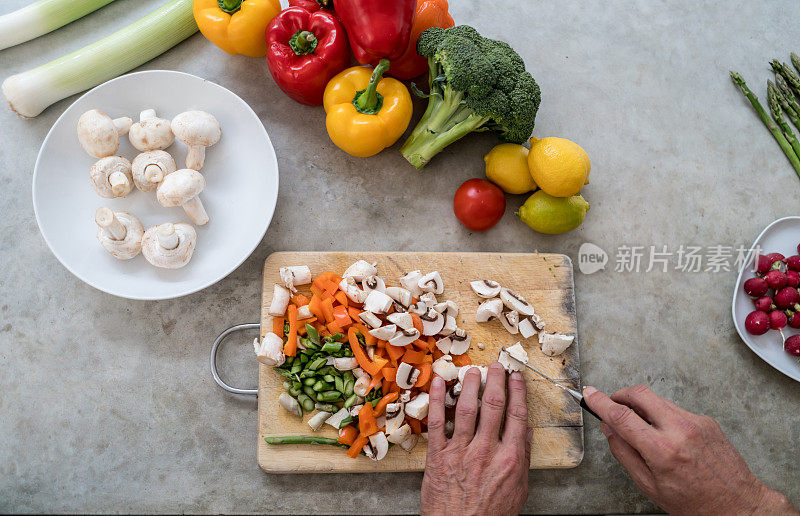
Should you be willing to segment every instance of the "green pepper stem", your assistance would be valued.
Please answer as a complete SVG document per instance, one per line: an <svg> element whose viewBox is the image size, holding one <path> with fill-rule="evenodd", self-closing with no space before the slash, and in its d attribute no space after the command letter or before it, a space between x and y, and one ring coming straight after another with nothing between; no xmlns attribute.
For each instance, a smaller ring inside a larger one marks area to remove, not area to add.
<svg viewBox="0 0 800 516"><path fill-rule="evenodd" d="M219 8L229 14L231 14L239 10L241 6L243 0L218 0Z"/></svg>
<svg viewBox="0 0 800 516"><path fill-rule="evenodd" d="M358 92L354 98L353 103L358 111L365 114L374 114L381 110L382 98L376 89L383 75L390 66L390 61L384 58L380 60L378 64L373 71L366 89Z"/></svg>
<svg viewBox="0 0 800 516"><path fill-rule="evenodd" d="M300 30L292 36L289 41L289 45L298 57L299 56L309 54L314 52L317 46L318 42L317 38L311 31Z"/></svg>

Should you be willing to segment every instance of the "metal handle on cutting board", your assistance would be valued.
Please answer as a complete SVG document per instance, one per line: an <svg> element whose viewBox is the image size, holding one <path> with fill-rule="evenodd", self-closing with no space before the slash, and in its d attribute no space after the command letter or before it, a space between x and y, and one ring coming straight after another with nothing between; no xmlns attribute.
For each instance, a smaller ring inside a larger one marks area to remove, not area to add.
<svg viewBox="0 0 800 516"><path fill-rule="evenodd" d="M216 339L213 344L211 352L210 361L211 371L214 378L218 385L225 390L234 394L249 395L258 396L258 389L241 389L233 387L224 382L219 375L216 365L216 359L218 350L223 340L231 334L239 331L256 329L260 329L260 323L246 323L236 325L228 328L221 333Z"/></svg>

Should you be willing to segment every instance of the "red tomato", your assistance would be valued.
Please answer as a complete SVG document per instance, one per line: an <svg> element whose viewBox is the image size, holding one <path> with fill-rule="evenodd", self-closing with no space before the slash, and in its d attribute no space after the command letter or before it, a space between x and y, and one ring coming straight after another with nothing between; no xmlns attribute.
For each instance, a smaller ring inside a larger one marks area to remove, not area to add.
<svg viewBox="0 0 800 516"><path fill-rule="evenodd" d="M474 178L466 181L457 189L454 197L453 206L454 212L459 221L470 230L477 231L485 231L496 225L501 219L505 211L506 206L505 195L499 187L487 180Z"/></svg>

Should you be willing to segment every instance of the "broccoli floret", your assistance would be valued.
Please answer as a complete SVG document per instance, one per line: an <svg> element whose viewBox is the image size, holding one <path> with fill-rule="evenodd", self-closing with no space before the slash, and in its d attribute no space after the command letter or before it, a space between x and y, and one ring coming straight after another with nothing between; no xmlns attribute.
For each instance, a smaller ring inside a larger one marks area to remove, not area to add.
<svg viewBox="0 0 800 516"><path fill-rule="evenodd" d="M540 89L531 75L525 71L524 61L507 43L482 37L473 27L462 25L446 29L430 28L421 33L417 43L417 53L428 58L430 91L428 108L419 123L401 149L407 160L420 169L434 156L447 146L470 132L488 129L497 131L503 140L518 143L524 142L532 132L540 101Z"/></svg>

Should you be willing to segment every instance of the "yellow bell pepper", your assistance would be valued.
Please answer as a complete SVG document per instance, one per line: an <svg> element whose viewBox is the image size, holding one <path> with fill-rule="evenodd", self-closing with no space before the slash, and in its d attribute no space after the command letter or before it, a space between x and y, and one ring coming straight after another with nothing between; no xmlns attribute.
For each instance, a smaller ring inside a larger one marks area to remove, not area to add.
<svg viewBox="0 0 800 516"><path fill-rule="evenodd" d="M373 71L366 67L358 66L344 70L332 78L327 85L323 95L323 105L327 114L326 121L327 131L333 143L348 154L358 157L368 157L376 154L395 143L405 131L411 119L413 108L410 94L404 84L394 78L380 78L389 66L389 61L383 58Z"/></svg>
<svg viewBox="0 0 800 516"><path fill-rule="evenodd" d="M262 57L266 56L267 46L265 35L267 27L272 20L281 10L280 0L193 0L193 12L195 20L201 32L207 39L226 52L233 55L243 55L251 57Z"/></svg>

